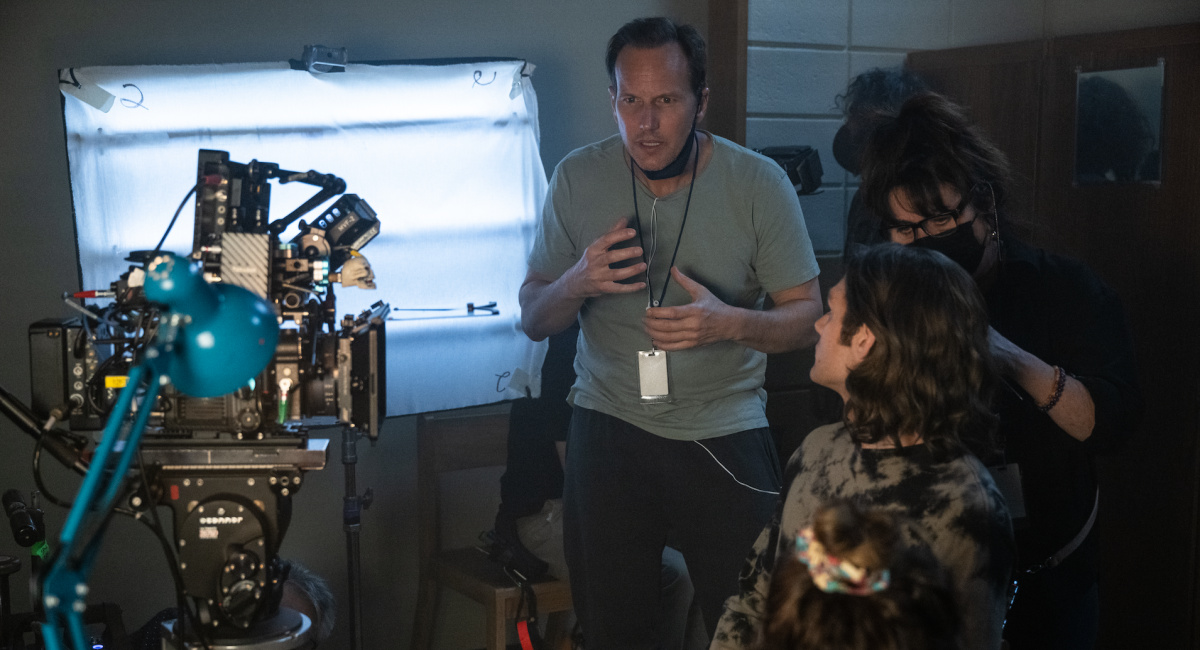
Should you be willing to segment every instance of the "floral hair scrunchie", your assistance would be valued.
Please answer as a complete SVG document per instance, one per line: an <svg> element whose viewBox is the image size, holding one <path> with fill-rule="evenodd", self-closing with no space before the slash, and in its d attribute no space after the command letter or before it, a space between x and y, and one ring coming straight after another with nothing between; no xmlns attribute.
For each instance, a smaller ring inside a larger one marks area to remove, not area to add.
<svg viewBox="0 0 1200 650"><path fill-rule="evenodd" d="M815 538L813 530L811 527L803 529L795 540L796 556L807 567L815 585L825 593L841 593L853 595L868 595L879 592L887 588L890 581L890 571L886 569L870 573L849 561L843 560L827 553L823 545Z"/></svg>

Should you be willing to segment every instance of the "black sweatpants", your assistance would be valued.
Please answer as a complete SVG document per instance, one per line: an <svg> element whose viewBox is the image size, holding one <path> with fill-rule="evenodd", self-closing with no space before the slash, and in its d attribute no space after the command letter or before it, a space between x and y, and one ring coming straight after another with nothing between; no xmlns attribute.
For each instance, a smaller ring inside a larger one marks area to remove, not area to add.
<svg viewBox="0 0 1200 650"><path fill-rule="evenodd" d="M722 612L724 601L739 590L737 581L742 562L776 506L781 479L778 457L768 428L758 428L698 442L673 440L654 435L610 415L575 407L568 439L564 497L564 541L574 603L588 650L651 648L659 646L662 550L668 538L683 553L710 636Z"/></svg>

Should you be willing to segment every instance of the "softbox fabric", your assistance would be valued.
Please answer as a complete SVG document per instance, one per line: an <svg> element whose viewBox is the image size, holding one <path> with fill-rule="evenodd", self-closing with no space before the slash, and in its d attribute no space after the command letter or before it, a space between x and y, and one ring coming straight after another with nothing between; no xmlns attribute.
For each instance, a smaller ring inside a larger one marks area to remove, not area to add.
<svg viewBox="0 0 1200 650"><path fill-rule="evenodd" d="M397 308L387 326L387 384L388 416L484 404L538 392L545 345L532 343L521 333L518 294L547 182L540 156L536 97L525 61L496 61L439 65L347 65L345 72L320 74L291 69L287 63L74 68L79 83L96 85L117 97L106 114L70 95L64 95L64 117L84 289L105 289L130 265L123 260L130 251L153 249L195 179L198 149L225 150L235 162L266 161L294 171L314 170L338 176L376 210L381 223L381 234L362 250L376 272L377 291L337 288L339 314L354 314L380 299ZM270 218L281 219L318 190L310 185L272 183ZM195 199L186 204L162 249L185 255L192 251ZM497 313L465 308L494 302ZM328 203L304 216L314 219ZM295 225L281 237L286 241L295 233Z"/></svg>

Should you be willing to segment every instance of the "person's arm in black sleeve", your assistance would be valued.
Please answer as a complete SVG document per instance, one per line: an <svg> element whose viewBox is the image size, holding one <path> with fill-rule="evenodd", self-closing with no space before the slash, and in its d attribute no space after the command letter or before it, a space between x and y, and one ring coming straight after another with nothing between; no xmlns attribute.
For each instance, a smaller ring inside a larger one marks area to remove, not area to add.
<svg viewBox="0 0 1200 650"><path fill-rule="evenodd" d="M1099 301L1086 330L1075 339L1079 347L1073 353L1074 360L1064 361L1064 367L1090 394L1094 407L1094 425L1091 436L1084 442L1093 453L1105 453L1113 450L1126 440L1138 427L1144 408L1142 397L1137 383L1135 357L1132 339L1121 303L1114 292L1107 287L1101 286Z"/></svg>
<svg viewBox="0 0 1200 650"><path fill-rule="evenodd" d="M1114 293L1081 265L1064 271L1062 282L1056 282L1050 293L1061 298L1047 313L1054 357L1041 358L1019 347L994 330L990 331L993 351L1004 375L1015 382L1040 405L1053 401L1057 380L1056 364L1065 372L1061 394L1047 414L1065 433L1089 446L1096 454L1109 451L1129 436L1136 427L1142 412L1142 400L1137 385L1132 342L1120 303Z"/></svg>

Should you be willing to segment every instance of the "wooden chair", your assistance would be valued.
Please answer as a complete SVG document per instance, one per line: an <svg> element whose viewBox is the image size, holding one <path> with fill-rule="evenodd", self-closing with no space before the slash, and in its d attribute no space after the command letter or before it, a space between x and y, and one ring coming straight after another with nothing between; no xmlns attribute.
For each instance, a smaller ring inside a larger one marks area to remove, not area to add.
<svg viewBox="0 0 1200 650"><path fill-rule="evenodd" d="M517 619L521 592L500 566L474 547L443 549L441 541L442 505L439 492L439 476L447 472L505 465L507 453L508 415L504 413L480 414L421 414L417 426L418 449L419 549L419 587L411 649L427 650L431 647L441 587L448 587L484 605L487 613L487 650L503 650L506 646L508 621ZM565 580L546 579L533 585L539 617L548 617L546 642L552 649L569 642L565 629L568 614L572 607L569 586ZM493 522L481 522L480 530L487 530Z"/></svg>

